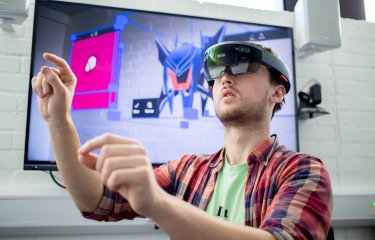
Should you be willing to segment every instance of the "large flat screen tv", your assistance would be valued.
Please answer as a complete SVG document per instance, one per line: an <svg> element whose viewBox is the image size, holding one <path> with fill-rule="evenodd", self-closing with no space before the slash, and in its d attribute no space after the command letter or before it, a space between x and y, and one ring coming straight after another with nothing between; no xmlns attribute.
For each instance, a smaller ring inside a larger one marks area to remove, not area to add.
<svg viewBox="0 0 375 240"><path fill-rule="evenodd" d="M218 42L233 40L244 40L255 41L269 46L278 52L293 74L291 89L286 98L286 104L281 111L277 113L272 121L271 132L277 134L281 142L291 149L298 150L298 142L294 72L293 33L291 28L205 18L100 6L58 1L45 1L37 0L35 4L35 16L32 49L30 78L38 73L41 67L49 64L42 59L43 52L51 52L66 59L77 76L78 81L72 105L72 116L82 142L106 132L113 133L140 140L147 149L151 161L155 166L178 158L183 154L193 153L198 154L214 153L223 146L223 137L222 124L216 119L211 93L202 73L202 55L209 46ZM47 127L38 110L36 96L29 86L29 95L24 164L24 170L57 170Z"/></svg>

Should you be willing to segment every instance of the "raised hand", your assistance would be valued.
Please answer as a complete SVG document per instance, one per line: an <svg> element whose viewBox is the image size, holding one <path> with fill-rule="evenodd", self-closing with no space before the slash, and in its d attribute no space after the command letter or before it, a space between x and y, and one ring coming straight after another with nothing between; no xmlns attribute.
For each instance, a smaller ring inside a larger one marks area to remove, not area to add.
<svg viewBox="0 0 375 240"><path fill-rule="evenodd" d="M43 53L43 58L48 61L54 64L57 68L43 66L37 76L32 78L32 88L38 97L38 107L41 114L48 124L56 124L65 121L69 118L70 114L71 105L77 80L71 69L65 60L55 55L47 53Z"/></svg>

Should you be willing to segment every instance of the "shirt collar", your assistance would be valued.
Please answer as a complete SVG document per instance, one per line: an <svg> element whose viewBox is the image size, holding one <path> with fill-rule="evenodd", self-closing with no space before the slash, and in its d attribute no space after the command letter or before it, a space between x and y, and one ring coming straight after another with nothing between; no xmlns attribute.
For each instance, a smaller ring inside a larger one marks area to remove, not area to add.
<svg viewBox="0 0 375 240"><path fill-rule="evenodd" d="M278 141L277 136L278 135L274 134L272 135L257 146L257 147L252 150L248 158L249 165L251 161L250 160L253 155L253 158L259 161L264 161L266 165L267 164L269 160L269 156L272 151L273 153L273 149L278 145Z"/></svg>
<svg viewBox="0 0 375 240"><path fill-rule="evenodd" d="M263 161L266 166L268 162L270 157L270 153L274 151L273 150L278 144L278 139L276 134L273 134L268 138L261 143L251 151L248 157L248 163L249 165L254 163L254 161ZM221 150L214 155L210 164L209 165L210 168L217 168L221 169L223 163L225 151L225 148L222 148Z"/></svg>

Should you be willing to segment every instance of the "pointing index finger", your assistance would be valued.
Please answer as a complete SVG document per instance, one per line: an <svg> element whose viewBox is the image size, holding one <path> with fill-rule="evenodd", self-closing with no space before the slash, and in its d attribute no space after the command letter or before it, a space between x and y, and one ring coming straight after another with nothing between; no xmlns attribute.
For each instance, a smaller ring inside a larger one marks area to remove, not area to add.
<svg viewBox="0 0 375 240"><path fill-rule="evenodd" d="M73 74L67 62L63 59L53 54L49 53L44 53L43 56L44 59L54 64L58 69L61 73L62 74Z"/></svg>

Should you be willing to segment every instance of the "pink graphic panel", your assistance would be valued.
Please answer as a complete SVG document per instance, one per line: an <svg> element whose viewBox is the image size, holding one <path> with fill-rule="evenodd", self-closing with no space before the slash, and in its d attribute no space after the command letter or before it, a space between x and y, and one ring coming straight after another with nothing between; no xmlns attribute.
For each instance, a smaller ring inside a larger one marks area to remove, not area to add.
<svg viewBox="0 0 375 240"><path fill-rule="evenodd" d="M118 35L118 32L111 32L92 37L91 37L80 40L73 41L72 50L71 61L70 65L77 78L77 83L75 95L73 99L73 110L85 109L108 108L111 100L111 94L108 90L109 84L113 83L114 74L113 67L116 67L114 62L116 58L114 57Z"/></svg>
<svg viewBox="0 0 375 240"><path fill-rule="evenodd" d="M108 108L109 102L109 92L104 92L106 93L85 94L77 95L74 96L73 103L73 107L76 109L89 109L104 108ZM74 103L75 100L75 105Z"/></svg>

